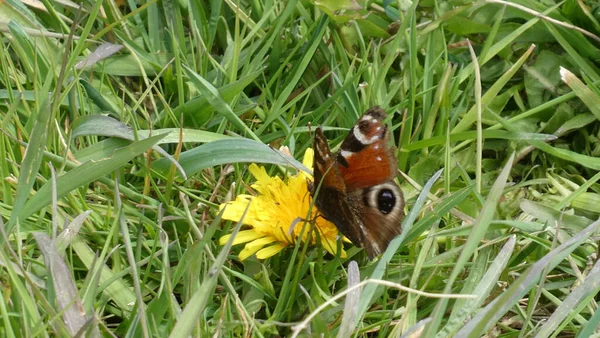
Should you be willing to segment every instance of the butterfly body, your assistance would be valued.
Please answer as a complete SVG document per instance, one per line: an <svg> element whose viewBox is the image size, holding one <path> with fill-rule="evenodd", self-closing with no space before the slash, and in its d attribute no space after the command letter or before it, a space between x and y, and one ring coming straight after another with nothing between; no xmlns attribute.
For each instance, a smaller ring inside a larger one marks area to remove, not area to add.
<svg viewBox="0 0 600 338"><path fill-rule="evenodd" d="M321 214L336 225L340 231L356 245L363 246L371 258L383 253L392 239L401 232L401 220L404 215L404 200L401 190L393 180L396 176L397 162L393 151L389 144L389 131L383 121L387 115L380 107L373 107L365 112L350 131L336 154L331 152L321 128L316 129L314 144L314 185L311 193L315 198L315 203Z"/></svg>

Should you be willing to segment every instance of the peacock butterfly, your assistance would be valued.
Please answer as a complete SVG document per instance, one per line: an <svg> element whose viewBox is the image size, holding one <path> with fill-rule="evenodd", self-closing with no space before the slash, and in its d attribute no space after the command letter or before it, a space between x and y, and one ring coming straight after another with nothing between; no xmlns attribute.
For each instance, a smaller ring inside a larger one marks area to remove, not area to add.
<svg viewBox="0 0 600 338"><path fill-rule="evenodd" d="M356 245L362 246L366 251L370 259L384 252L392 239L401 232L401 221L404 216L404 200L402 192L394 180L397 170L397 161L393 151L389 144L389 131L383 121L386 117L385 111L378 106L368 109L352 128L344 140L338 153L332 154L321 128L316 129L314 144L314 183L311 189L311 194L315 199L315 203L323 217L334 223L339 230Z"/></svg>

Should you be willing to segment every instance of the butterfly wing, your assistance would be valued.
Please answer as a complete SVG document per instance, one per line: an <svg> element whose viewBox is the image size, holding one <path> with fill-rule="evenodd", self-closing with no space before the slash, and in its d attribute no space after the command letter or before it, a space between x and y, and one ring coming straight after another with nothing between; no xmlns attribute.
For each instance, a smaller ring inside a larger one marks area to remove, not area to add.
<svg viewBox="0 0 600 338"><path fill-rule="evenodd" d="M345 184L342 176L339 170L339 166L329 147L321 128L317 128L315 133L314 146L314 179L311 194L315 199L315 203L321 214L327 219L336 225L339 230L355 244L363 243L364 239L361 232L358 228L353 226L357 222L355 218L357 214L351 210L347 197Z"/></svg>
<svg viewBox="0 0 600 338"><path fill-rule="evenodd" d="M397 167L396 158L392 149L389 145L389 131L383 121L386 117L385 112L379 107L373 107L366 111L364 115L358 120L342 143L340 150L337 156L337 160L340 164L340 170L347 190L352 191L374 186L391 180L396 177Z"/></svg>
<svg viewBox="0 0 600 338"><path fill-rule="evenodd" d="M357 122L343 142L336 158L339 164L339 170L343 177L347 192L347 199L353 213L356 227L361 233L359 237L363 239L362 245L371 259L384 252L392 239L401 232L401 221L404 216L404 199L401 190L393 180L397 171L397 161L393 151L389 144L389 131L383 121L386 117L385 111L377 106L368 110Z"/></svg>
<svg viewBox="0 0 600 338"><path fill-rule="evenodd" d="M359 236L362 240L361 244L365 249L368 255L371 259L385 251L392 239L401 233L401 222L404 216L404 199L400 189L392 180L378 185L361 189L351 192L348 196L349 204L353 212L355 221L361 233Z"/></svg>
<svg viewBox="0 0 600 338"><path fill-rule="evenodd" d="M354 126L342 144L339 153L333 156L320 127L316 131L314 145L315 154L314 161L314 180L313 197L320 184L315 203L323 216L335 224L341 232L355 244L364 247L370 258L383 253L392 239L401 232L401 220L403 216L404 201L401 190L393 181L397 170L396 158L389 144L389 132L383 121L387 115L379 106L368 110Z"/></svg>

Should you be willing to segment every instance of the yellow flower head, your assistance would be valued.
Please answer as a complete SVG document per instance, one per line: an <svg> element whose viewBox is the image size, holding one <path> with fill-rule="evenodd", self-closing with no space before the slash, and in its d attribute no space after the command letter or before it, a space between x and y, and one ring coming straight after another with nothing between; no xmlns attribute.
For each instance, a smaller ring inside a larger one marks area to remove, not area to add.
<svg viewBox="0 0 600 338"><path fill-rule="evenodd" d="M239 221L250 202L250 206L243 222L252 228L238 232L233 244L247 243L239 255L240 260L244 260L254 254L260 259L265 259L278 253L286 247L295 243L304 228L303 240L310 240L312 244L316 243L318 237L323 248L332 254L336 254L338 247L337 237L339 233L334 224L321 217L317 217L318 213L316 206L312 206L311 214L307 222L306 218L311 208L312 198L308 189L307 180L313 180L312 176L303 172L289 177L284 181L278 176L270 177L264 168L252 163L248 168L257 181L251 187L258 192L258 196L244 195L238 195L235 201L225 203L220 205L220 210L225 208L222 218L228 220ZM309 147L304 155L303 164L312 169L314 152ZM225 244L231 235L226 235L220 238L220 244ZM316 230L311 232L309 222L313 223ZM346 257L345 251L341 247L341 256Z"/></svg>

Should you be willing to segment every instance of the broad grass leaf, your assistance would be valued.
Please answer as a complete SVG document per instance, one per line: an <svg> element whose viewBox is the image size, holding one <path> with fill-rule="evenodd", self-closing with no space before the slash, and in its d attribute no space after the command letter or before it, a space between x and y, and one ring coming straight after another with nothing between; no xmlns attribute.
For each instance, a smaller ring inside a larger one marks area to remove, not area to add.
<svg viewBox="0 0 600 338"><path fill-rule="evenodd" d="M265 163L281 165L296 168L308 172L312 171L301 163L285 154L262 143L244 138L230 138L232 139L219 140L205 144L188 151L182 152L178 161L188 176L192 175L197 172L203 169L229 163ZM169 169L170 163L164 159L162 159L153 163L153 168L161 173L166 174Z"/></svg>
<svg viewBox="0 0 600 338"><path fill-rule="evenodd" d="M57 197L61 198L71 191L96 180L110 173L114 170L122 166L151 147L164 137L164 135L158 135L147 139L136 141L125 147L115 150L111 157L96 161L89 161L57 178ZM47 182L29 199L20 212L19 217L23 219L49 205L51 201L51 182Z"/></svg>
<svg viewBox="0 0 600 338"><path fill-rule="evenodd" d="M111 117L97 114L92 115L86 115L79 118L73 123L72 130L72 137L91 135L97 135L111 137L117 137L132 141L136 139L136 136L131 128L123 123ZM185 177L185 173L177 161L167 152L157 145L153 145L152 148L176 166L180 173ZM154 130L153 135L165 135L160 141L164 141L171 132L177 130L176 135L172 135L168 140L178 143L181 130L174 129L162 130L164 131ZM147 130L143 132L138 131L138 136L148 137L151 132ZM105 149L109 151L110 149Z"/></svg>

